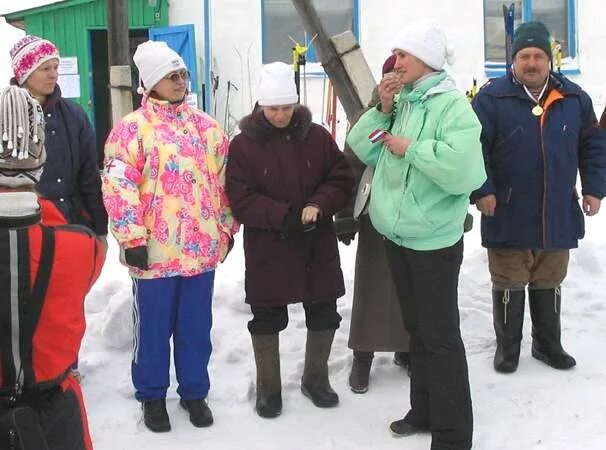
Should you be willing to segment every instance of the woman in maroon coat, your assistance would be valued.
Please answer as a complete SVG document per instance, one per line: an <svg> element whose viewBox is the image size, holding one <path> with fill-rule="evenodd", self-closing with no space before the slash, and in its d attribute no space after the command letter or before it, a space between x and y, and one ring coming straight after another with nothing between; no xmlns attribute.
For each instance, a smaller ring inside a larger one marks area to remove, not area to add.
<svg viewBox="0 0 606 450"><path fill-rule="evenodd" d="M257 390L256 411L262 417L277 417L282 409L278 333L286 328L288 321L287 304L303 302L308 329L304 371L300 390L318 407L330 407L338 404L338 397L329 384L327 363L335 331L339 326L341 318L337 312L336 301L345 291L332 215L346 205L352 192L353 180L349 165L328 132L311 121L311 114L307 107L296 105L298 99L291 69L285 63L272 63L263 67L257 108L240 122L241 133L231 142L227 170L227 191L235 218L244 225L244 243L246 270L246 302L250 304L253 316L248 326L252 339L257 369Z"/></svg>

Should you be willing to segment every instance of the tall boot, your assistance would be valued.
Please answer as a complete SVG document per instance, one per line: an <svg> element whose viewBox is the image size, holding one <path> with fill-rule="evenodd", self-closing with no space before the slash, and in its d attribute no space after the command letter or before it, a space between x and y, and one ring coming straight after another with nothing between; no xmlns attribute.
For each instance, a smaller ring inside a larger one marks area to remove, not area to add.
<svg viewBox="0 0 606 450"><path fill-rule="evenodd" d="M525 290L507 290L492 290L493 304L493 322L496 336L497 346L494 358L494 367L497 372L506 373L516 372L519 361L524 316L525 294Z"/></svg>
<svg viewBox="0 0 606 450"><path fill-rule="evenodd" d="M373 352L355 351L354 349L353 354L353 359L351 371L349 377L349 386L354 393L364 393L368 391L369 379L369 375L374 355Z"/></svg>
<svg viewBox="0 0 606 450"><path fill-rule="evenodd" d="M537 359L542 361L552 367L558 369L568 369L576 365L576 360L563 349L561 343L561 329L560 318L561 296L561 287L550 289L529 290L529 301L532 323L532 356Z"/></svg>
<svg viewBox="0 0 606 450"><path fill-rule="evenodd" d="M324 408L336 406L339 401L338 396L330 386L328 375L328 360L335 332L335 330L313 331L308 329L307 334L304 371L301 382L301 391L306 396L318 407Z"/></svg>
<svg viewBox="0 0 606 450"><path fill-rule="evenodd" d="M276 334L260 335L251 335L255 357L257 373L257 385L256 412L260 417L269 418L280 416L282 408L279 339L277 332Z"/></svg>

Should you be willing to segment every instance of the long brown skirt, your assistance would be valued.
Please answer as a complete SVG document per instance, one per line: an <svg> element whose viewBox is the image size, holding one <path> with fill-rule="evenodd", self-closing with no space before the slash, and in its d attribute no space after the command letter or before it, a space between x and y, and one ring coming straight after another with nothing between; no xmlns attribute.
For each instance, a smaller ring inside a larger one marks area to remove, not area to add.
<svg viewBox="0 0 606 450"><path fill-rule="evenodd" d="M400 305L396 292L387 260L383 238L373 227L368 214L363 214L360 219L355 269L354 288L349 339L348 345L352 350L371 352L409 352L409 336L404 327Z"/></svg>

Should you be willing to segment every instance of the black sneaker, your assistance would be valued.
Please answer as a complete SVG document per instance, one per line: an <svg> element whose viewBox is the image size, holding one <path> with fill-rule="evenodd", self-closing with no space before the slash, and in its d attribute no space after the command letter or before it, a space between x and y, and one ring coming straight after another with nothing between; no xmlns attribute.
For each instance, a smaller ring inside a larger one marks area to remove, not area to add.
<svg viewBox="0 0 606 450"><path fill-rule="evenodd" d="M398 420L391 423L389 428L393 436L398 437L405 437L424 432L428 431L426 429L412 425L404 418L399 420Z"/></svg>
<svg viewBox="0 0 606 450"><path fill-rule="evenodd" d="M203 427L207 427L213 424L214 421L212 413L205 400L206 399L185 400L181 399L179 405L189 412L189 417L190 421L194 426L199 428Z"/></svg>
<svg viewBox="0 0 606 450"><path fill-rule="evenodd" d="M166 402L164 398L159 400L150 400L142 402L144 421L145 424L148 429L153 432L167 432L171 430L171 427L168 414L166 408Z"/></svg>

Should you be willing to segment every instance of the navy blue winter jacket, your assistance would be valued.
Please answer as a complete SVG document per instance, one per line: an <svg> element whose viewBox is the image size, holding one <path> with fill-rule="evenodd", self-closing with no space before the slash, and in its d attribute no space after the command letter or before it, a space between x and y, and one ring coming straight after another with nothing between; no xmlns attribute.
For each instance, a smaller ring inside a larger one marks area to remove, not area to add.
<svg viewBox="0 0 606 450"><path fill-rule="evenodd" d="M483 126L481 138L488 179L483 186L471 195L472 202L493 193L498 201L494 217L481 216L482 245L489 248L549 249L568 249L576 247L584 234L584 219L576 188L577 171L580 175L583 195L591 195L601 199L606 195L606 133L598 126L591 99L580 87L564 77L552 73L543 106L545 111L541 117L534 116L531 111L535 104L526 93L522 86L510 75L489 81L474 98L473 107Z"/></svg>
<svg viewBox="0 0 606 450"><path fill-rule="evenodd" d="M108 219L102 200L100 175L94 135L87 116L80 106L69 100L62 98L58 85L54 93L46 99L43 108L46 123L45 130L45 144L47 152L47 158L41 178L37 186L37 191L55 204L65 216L69 223L86 225L99 235L107 234Z"/></svg>

